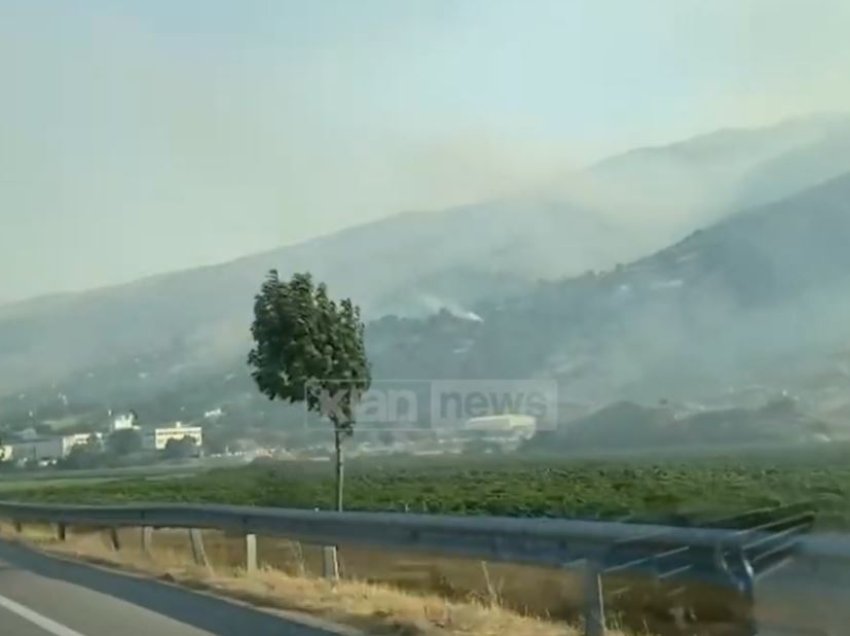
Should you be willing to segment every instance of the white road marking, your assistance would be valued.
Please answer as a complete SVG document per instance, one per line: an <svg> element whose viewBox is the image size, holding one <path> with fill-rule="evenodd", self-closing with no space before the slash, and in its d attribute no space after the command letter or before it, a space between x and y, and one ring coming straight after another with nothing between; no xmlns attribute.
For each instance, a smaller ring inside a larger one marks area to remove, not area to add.
<svg viewBox="0 0 850 636"><path fill-rule="evenodd" d="M12 600L0 595L0 608L5 609L44 630L54 636L85 636L74 630L52 620Z"/></svg>

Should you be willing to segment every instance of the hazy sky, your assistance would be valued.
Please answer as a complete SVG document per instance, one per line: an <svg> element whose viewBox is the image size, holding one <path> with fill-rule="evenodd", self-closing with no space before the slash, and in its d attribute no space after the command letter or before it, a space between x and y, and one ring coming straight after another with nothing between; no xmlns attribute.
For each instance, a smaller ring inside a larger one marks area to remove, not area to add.
<svg viewBox="0 0 850 636"><path fill-rule="evenodd" d="M167 270L218 261L291 242L406 209L432 208L489 197L544 181L605 154L640 144L662 142L723 126L756 124L818 110L850 110L850 4L844 0L229 0L0 0L0 300L107 284Z"/></svg>

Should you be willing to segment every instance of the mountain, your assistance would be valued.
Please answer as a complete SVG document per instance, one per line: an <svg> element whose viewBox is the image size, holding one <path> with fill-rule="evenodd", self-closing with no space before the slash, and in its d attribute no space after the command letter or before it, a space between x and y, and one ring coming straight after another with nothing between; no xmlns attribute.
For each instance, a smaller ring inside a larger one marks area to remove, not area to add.
<svg viewBox="0 0 850 636"><path fill-rule="evenodd" d="M435 212L411 212L229 263L154 277L126 285L0 306L0 397L27 394L15 408L32 411L32 396L62 393L100 405L129 400L155 402L164 392L188 394L202 382L234 376L243 380L252 298L268 268L286 273L307 270L328 283L332 294L352 297L376 323L369 328L370 346L383 373L400 377L447 377L454 373L469 375L556 373L561 378L577 377L576 391L597 398L607 390L638 383L647 356L662 365L665 349L675 349L699 332L686 323L696 315L696 326L711 331L713 314L734 313L732 306L782 294L783 285L806 287L811 277L837 278L832 250L844 237L839 219L818 218L818 223L836 224L834 233L806 226L804 210L818 211L829 197L829 187L786 200L776 234L748 218L771 213L754 211L712 228L648 259L634 260L663 246L685 226L690 232L704 215L725 217L739 201L760 202L818 182L850 162L847 118L820 117L759 130L723 131L668 146L633 151L564 178L562 185L514 197ZM794 251L806 235L832 249L792 255L785 269L774 262L786 241ZM670 328L662 334L652 330L661 324Z"/></svg>
<svg viewBox="0 0 850 636"><path fill-rule="evenodd" d="M609 205L643 213L646 217L664 220L658 228L686 233L698 225L721 219L730 212L778 201L800 191L850 171L850 116L840 114L802 117L761 128L726 129L664 146L641 148L604 160L588 169L586 174L597 190L608 194Z"/></svg>
<svg viewBox="0 0 850 636"><path fill-rule="evenodd" d="M253 296L269 268L278 268L284 275L296 271L309 271L328 284L332 294L353 297L370 317L390 312L425 316L446 306L457 312L480 299L516 293L539 277L584 270L589 263L613 262L625 237L593 212L563 203L535 200L495 202L434 213L411 213L349 229L312 241L220 265L160 276L121 286L77 294L68 294L0 307L0 395L42 382L54 382L79 369L157 353L174 356L174 363L213 364L246 351Z"/></svg>
<svg viewBox="0 0 850 636"><path fill-rule="evenodd" d="M567 396L599 402L616 396L655 401L665 397L703 397L725 391L734 384L750 385L792 367L801 372L826 361L850 339L850 210L850 173L791 197L734 215L650 256L611 270L537 285L533 290L506 300L483 303L473 308L480 321L467 321L448 315L400 324L386 318L376 323L369 334L373 349L381 354L382 370L391 377L419 377L422 372L440 377L558 377Z"/></svg>
<svg viewBox="0 0 850 636"><path fill-rule="evenodd" d="M799 417L783 413L779 437L799 440L814 428L793 423L822 421L841 427L841 414L850 408L845 389L850 367L850 257L845 248L850 240L850 173L779 202L743 211L649 256L608 270L534 285L508 297L483 300L462 313L445 309L424 318L385 316L368 324L367 346L377 379L555 379L558 384L558 422L563 426L599 405L624 400L667 407L616 407L605 416L661 438L672 421L683 414L695 416L681 441L711 439L711 427L734 439L737 425L746 439L769 439L762 407L793 394ZM244 363L244 347L203 364L194 357L194 342L175 341L172 346L112 358L51 384L0 400L0 417L20 428L32 419L63 419L70 413L104 414L107 409L134 408L146 421L195 420L212 408L223 407L228 416L221 424L260 435L270 430L304 429L303 410L268 404L253 388Z"/></svg>

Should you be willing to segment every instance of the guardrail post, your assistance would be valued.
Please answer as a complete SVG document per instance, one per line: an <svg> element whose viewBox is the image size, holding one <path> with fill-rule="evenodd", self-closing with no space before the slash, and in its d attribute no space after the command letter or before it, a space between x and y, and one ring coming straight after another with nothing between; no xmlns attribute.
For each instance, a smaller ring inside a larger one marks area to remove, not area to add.
<svg viewBox="0 0 850 636"><path fill-rule="evenodd" d="M208 561L203 542L202 531L196 528L189 529L189 535L191 546L194 563L197 565L206 567L208 565Z"/></svg>
<svg viewBox="0 0 850 636"><path fill-rule="evenodd" d="M757 636L758 630L755 614L754 582L755 578L753 569L742 547L738 546L732 546L732 564L727 556L729 549L721 542L717 543L714 559L718 569L726 575L734 591L739 597L743 603L744 615L741 617L747 636Z"/></svg>
<svg viewBox="0 0 850 636"><path fill-rule="evenodd" d="M605 636L606 630L603 590L601 571L601 565L594 559L587 559L585 563L584 582L584 610L585 636Z"/></svg>
<svg viewBox="0 0 850 636"><path fill-rule="evenodd" d="M323 574L325 578L335 581L339 579L339 573L338 552L336 546L322 546L323 560Z"/></svg>
<svg viewBox="0 0 850 636"><path fill-rule="evenodd" d="M116 551L120 550L120 541L117 527L112 526L109 529L110 546Z"/></svg>
<svg viewBox="0 0 850 636"><path fill-rule="evenodd" d="M245 535L245 559L246 573L255 573L258 567L257 548L257 538L255 534L250 533Z"/></svg>
<svg viewBox="0 0 850 636"><path fill-rule="evenodd" d="M66 541L66 524L62 522L58 523L56 527L57 533L57 539L60 541Z"/></svg>
<svg viewBox="0 0 850 636"><path fill-rule="evenodd" d="M151 551L152 546L153 532L153 528L150 526L143 526L141 529L141 534L140 538L141 544L141 549L145 554L149 555Z"/></svg>
<svg viewBox="0 0 850 636"><path fill-rule="evenodd" d="M745 614L744 618L745 626L748 635L757 636L759 631L755 613L755 574L747 556L742 549L736 556L739 561L739 565L741 569L740 578L740 592L745 604Z"/></svg>

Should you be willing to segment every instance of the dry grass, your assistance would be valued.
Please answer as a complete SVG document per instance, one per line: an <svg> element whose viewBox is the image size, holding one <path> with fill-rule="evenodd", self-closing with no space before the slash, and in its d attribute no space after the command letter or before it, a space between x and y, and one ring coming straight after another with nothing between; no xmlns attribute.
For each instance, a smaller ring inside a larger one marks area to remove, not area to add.
<svg viewBox="0 0 850 636"><path fill-rule="evenodd" d="M151 554L141 552L138 530L123 530L120 535L122 550L114 551L103 531L69 531L65 542L58 541L54 529L44 526L27 526L20 535L7 524L0 524L2 536L26 542L51 553L127 570L245 602L264 608L288 610L320 618L375 634L416 635L489 635L548 636L578 634L579 630L551 621L526 615L501 606L494 590L490 599L450 599L434 594L405 591L393 586L354 580L342 580L334 584L308 574L302 558L299 572L286 572L266 566L248 576L244 570L231 566L199 567L192 562L185 533L158 531Z"/></svg>

